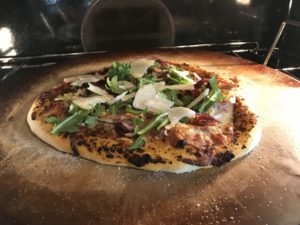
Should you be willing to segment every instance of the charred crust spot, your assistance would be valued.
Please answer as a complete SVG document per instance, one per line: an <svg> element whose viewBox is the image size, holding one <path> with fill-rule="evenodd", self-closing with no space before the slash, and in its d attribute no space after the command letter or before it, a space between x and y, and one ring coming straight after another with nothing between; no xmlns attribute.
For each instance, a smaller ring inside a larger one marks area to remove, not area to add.
<svg viewBox="0 0 300 225"><path fill-rule="evenodd" d="M166 163L166 159L165 161L162 157L158 156L156 158L152 159L151 158L151 162L155 164L160 163L165 164Z"/></svg>
<svg viewBox="0 0 300 225"><path fill-rule="evenodd" d="M149 154L137 155L139 154L134 154L128 157L128 162L129 162L138 167L142 167L147 164L151 162L151 156Z"/></svg>
<svg viewBox="0 0 300 225"><path fill-rule="evenodd" d="M73 153L74 156L78 156L80 155L78 150L77 147L76 140L76 136L73 134L74 135L70 135L70 141L71 149Z"/></svg>
<svg viewBox="0 0 300 225"><path fill-rule="evenodd" d="M83 145L84 141L82 140L78 140L77 145L79 146Z"/></svg>
<svg viewBox="0 0 300 225"><path fill-rule="evenodd" d="M180 155L175 158L179 161L182 161L182 156Z"/></svg>
<svg viewBox="0 0 300 225"><path fill-rule="evenodd" d="M105 157L110 158L114 158L114 155L110 153L109 153L105 155L107 156Z"/></svg>
<svg viewBox="0 0 300 225"><path fill-rule="evenodd" d="M32 120L36 120L37 113L34 111L33 113L32 111L31 118Z"/></svg>
<svg viewBox="0 0 300 225"><path fill-rule="evenodd" d="M180 149L184 148L187 143L186 144L185 140L180 140L176 142L175 147L175 148Z"/></svg>
<svg viewBox="0 0 300 225"><path fill-rule="evenodd" d="M214 166L219 166L217 167L224 165L224 164L229 162L236 156L233 153L227 150L226 151L221 153L217 154L215 159L213 160L211 164Z"/></svg>

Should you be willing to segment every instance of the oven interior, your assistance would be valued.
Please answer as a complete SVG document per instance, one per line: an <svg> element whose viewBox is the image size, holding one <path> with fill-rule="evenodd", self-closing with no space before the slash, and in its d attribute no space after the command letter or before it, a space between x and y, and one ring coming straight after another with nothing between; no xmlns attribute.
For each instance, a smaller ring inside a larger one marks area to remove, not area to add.
<svg viewBox="0 0 300 225"><path fill-rule="evenodd" d="M149 0L141 1L127 0L122 2L115 0L101 0L97 1L87 0L32 0L20 1L14 0L6 1L0 2L0 78L2 83L17 79L27 79L22 74L33 73L67 59L81 55L92 54L113 49L151 48L155 47L166 48L195 48L222 52L265 64L300 79L300 2L293 0L274 1L270 0L205 0L201 1L189 0ZM1 90L6 92L5 87Z"/></svg>

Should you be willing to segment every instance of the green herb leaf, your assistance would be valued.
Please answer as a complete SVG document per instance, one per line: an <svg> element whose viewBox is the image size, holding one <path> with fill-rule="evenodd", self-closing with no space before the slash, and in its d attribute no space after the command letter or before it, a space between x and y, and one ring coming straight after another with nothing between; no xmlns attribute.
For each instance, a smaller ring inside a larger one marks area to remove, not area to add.
<svg viewBox="0 0 300 225"><path fill-rule="evenodd" d="M180 93L179 92L178 90L173 90L167 89L162 92L164 95L164 97L171 101L173 101L175 104L175 106L183 106L183 102L176 96Z"/></svg>
<svg viewBox="0 0 300 225"><path fill-rule="evenodd" d="M90 127L92 127L97 124L97 117L95 116L87 116L87 117L84 122L86 124Z"/></svg>
<svg viewBox="0 0 300 225"><path fill-rule="evenodd" d="M209 81L211 88L211 89L208 95L203 101L200 105L198 109L198 112L201 113L205 112L215 103L223 99L224 98L220 89L218 88L217 83L216 76L213 76Z"/></svg>
<svg viewBox="0 0 300 225"><path fill-rule="evenodd" d="M109 112L113 114L114 115L118 113L120 104L117 102L109 106Z"/></svg>
<svg viewBox="0 0 300 225"><path fill-rule="evenodd" d="M126 112L133 114L138 114L147 113L148 111L148 109L147 108L143 110L141 110L133 109L131 105L128 105L126 108Z"/></svg>
<svg viewBox="0 0 300 225"><path fill-rule="evenodd" d="M180 99L182 101L183 105L184 106L188 106L194 99L194 97L193 96L185 95Z"/></svg>
<svg viewBox="0 0 300 225"><path fill-rule="evenodd" d="M71 104L69 108L69 112L70 114L74 114L76 112L82 110L79 108L80 107L74 104Z"/></svg>
<svg viewBox="0 0 300 225"><path fill-rule="evenodd" d="M136 134L137 133L139 129L139 125L141 125L144 121L144 119L140 118L136 118L133 120L134 124L134 134Z"/></svg>
<svg viewBox="0 0 300 225"><path fill-rule="evenodd" d="M85 111L81 110L83 111L78 111L76 112L72 115L68 117L67 117L60 122L55 125L50 133L56 135L63 132L74 132L78 131L81 125L81 124L85 119L88 113L89 112Z"/></svg>
<svg viewBox="0 0 300 225"><path fill-rule="evenodd" d="M161 81L161 79L156 78L154 75L150 74L146 74L141 78L139 80L139 88L143 87L144 85L151 84Z"/></svg>
<svg viewBox="0 0 300 225"><path fill-rule="evenodd" d="M166 126L169 122L169 118L165 118L157 127L156 129L159 130Z"/></svg>
<svg viewBox="0 0 300 225"><path fill-rule="evenodd" d="M116 76L112 77L110 80L109 76L106 81L107 83L106 88L110 90L114 93L118 94L122 94L125 90L119 87L118 82L118 77Z"/></svg>
<svg viewBox="0 0 300 225"><path fill-rule="evenodd" d="M100 116L105 110L105 106L99 103L97 104L96 104L92 111L91 115L94 116Z"/></svg>
<svg viewBox="0 0 300 225"><path fill-rule="evenodd" d="M183 71L182 70L182 69L178 67L174 66L170 66L169 68L163 69L165 70L163 71L168 73L167 77L168 81L172 84L190 84L192 80L193 79L183 77L178 74Z"/></svg>
<svg viewBox="0 0 300 225"><path fill-rule="evenodd" d="M145 126L145 127L138 131L137 132L138 135L143 135L147 133L151 130L158 126L162 121L161 120L168 115L166 114L168 113L163 113L159 115Z"/></svg>
<svg viewBox="0 0 300 225"><path fill-rule="evenodd" d="M126 63L113 62L112 66L108 73L108 77L110 78L117 77L118 80L126 80L130 81L134 78L133 77L131 74L130 64Z"/></svg>
<svg viewBox="0 0 300 225"><path fill-rule="evenodd" d="M128 149L128 150L132 152L132 151L140 149L146 142L146 138L142 136L140 136L136 138L134 142Z"/></svg>
<svg viewBox="0 0 300 225"><path fill-rule="evenodd" d="M46 120L48 123L55 124L59 122L60 120L55 116L48 116Z"/></svg>

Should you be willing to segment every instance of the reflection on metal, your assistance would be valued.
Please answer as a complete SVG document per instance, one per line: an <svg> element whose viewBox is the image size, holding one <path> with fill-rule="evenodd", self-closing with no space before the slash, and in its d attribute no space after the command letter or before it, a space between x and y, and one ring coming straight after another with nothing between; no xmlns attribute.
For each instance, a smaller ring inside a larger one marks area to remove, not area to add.
<svg viewBox="0 0 300 225"><path fill-rule="evenodd" d="M289 20L290 16L293 3L293 0L290 0L289 3L288 12L287 17Z"/></svg>
<svg viewBox="0 0 300 225"><path fill-rule="evenodd" d="M0 82L2 82L6 80L6 79L12 75L14 75L17 71L23 67L23 63L22 65L20 65L14 68L7 73L1 78Z"/></svg>
<svg viewBox="0 0 300 225"><path fill-rule="evenodd" d="M282 68L283 71L287 71L300 70L300 66L298 67L290 67Z"/></svg>
<svg viewBox="0 0 300 225"><path fill-rule="evenodd" d="M259 43L257 42L231 42L227 43L216 43L200 44L188 45L170 46L164 47L160 47L160 49L169 49L192 48L210 47L217 46L239 46L246 45L250 44L255 45L255 48L259 49Z"/></svg>
<svg viewBox="0 0 300 225"><path fill-rule="evenodd" d="M278 31L273 42L265 59L263 65L267 65L274 50L280 38L283 31L286 26L286 25L290 25L295 26L300 28L300 22L292 20L286 20L284 21L283 21L279 29L278 30Z"/></svg>
<svg viewBox="0 0 300 225"><path fill-rule="evenodd" d="M241 5L250 5L251 4L251 0L236 0L237 3Z"/></svg>
<svg viewBox="0 0 300 225"><path fill-rule="evenodd" d="M40 12L40 17L41 15L42 20L49 32L51 36L51 37L55 37L55 34L53 29L50 25L48 21L42 12Z"/></svg>

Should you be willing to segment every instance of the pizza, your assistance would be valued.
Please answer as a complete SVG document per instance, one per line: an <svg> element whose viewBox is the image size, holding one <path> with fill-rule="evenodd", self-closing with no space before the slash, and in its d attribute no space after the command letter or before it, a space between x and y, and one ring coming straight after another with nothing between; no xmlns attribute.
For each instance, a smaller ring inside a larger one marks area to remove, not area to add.
<svg viewBox="0 0 300 225"><path fill-rule="evenodd" d="M250 152L258 142L260 132L257 114L245 97L240 92L239 81L236 77L232 78L223 77L217 72L208 72L197 66L188 64L184 62L171 62L155 56L145 58L134 58L122 61L113 61L107 66L85 73L64 77L59 85L41 94L33 103L27 116L27 121L33 133L41 139L58 150L107 165L124 166L153 171L163 171L177 173L189 172L197 169L223 165Z"/></svg>

